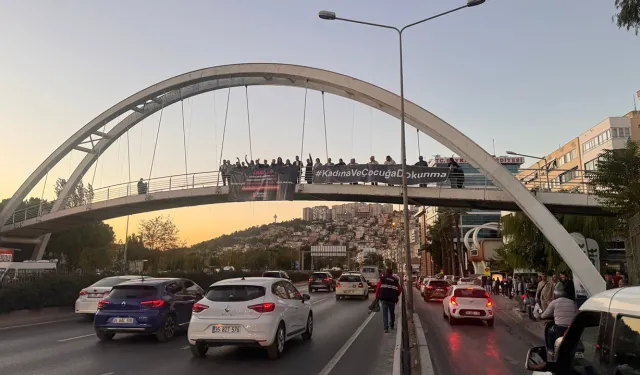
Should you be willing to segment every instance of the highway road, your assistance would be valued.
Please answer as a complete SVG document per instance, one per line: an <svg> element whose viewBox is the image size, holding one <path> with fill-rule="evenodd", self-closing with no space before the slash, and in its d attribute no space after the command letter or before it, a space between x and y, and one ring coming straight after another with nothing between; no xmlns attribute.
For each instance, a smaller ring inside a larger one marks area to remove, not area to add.
<svg viewBox="0 0 640 375"><path fill-rule="evenodd" d="M264 351L260 349L227 347L210 350L207 358L192 358L184 332L169 343L159 343L152 337L125 335L119 335L111 342L99 342L94 334L91 322L82 319L11 329L3 329L0 333L0 374L23 375L114 375L201 374L222 373L230 375L252 373L268 374L349 375L357 374L388 375L392 373L393 353L396 341L396 332L383 333L381 313L369 315L367 308L372 299L365 301L356 300L336 301L333 293L318 292L311 295L315 317L314 337L308 343L299 338L288 342L283 357L274 361L268 360ZM299 290L306 293L306 287Z"/></svg>
<svg viewBox="0 0 640 375"><path fill-rule="evenodd" d="M524 360L528 350L532 347L544 345L544 341L525 329L517 320L501 308L505 305L502 296L493 297L495 307L494 312L496 318L494 328L489 328L484 323L476 322L466 322L451 326L442 317L442 302L436 301L427 303L423 301L418 292L414 289L415 310L422 322L436 375L476 375L481 373L491 375L509 375L532 374L524 368Z"/></svg>

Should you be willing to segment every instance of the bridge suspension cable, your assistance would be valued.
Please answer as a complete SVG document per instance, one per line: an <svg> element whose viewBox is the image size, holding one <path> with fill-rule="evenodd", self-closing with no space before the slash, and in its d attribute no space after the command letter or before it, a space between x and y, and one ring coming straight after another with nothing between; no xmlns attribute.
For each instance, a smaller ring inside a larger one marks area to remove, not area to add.
<svg viewBox="0 0 640 375"><path fill-rule="evenodd" d="M221 144L220 156L220 160L222 160L222 156L223 154L226 131L226 130L228 115L230 96L230 91L231 87L229 87L228 90L227 100L226 104L225 115L224 119L223 132ZM220 171L218 171L218 181L219 179Z"/></svg>
<svg viewBox="0 0 640 375"><path fill-rule="evenodd" d="M165 96L163 94L163 97L161 105L161 109L158 123L158 127L154 146L153 152L150 169L148 180L148 183L150 183L150 180L154 163L157 147L161 125L161 123L163 115L165 100ZM151 186L147 185L147 194L149 191L150 187Z"/></svg>
<svg viewBox="0 0 640 375"><path fill-rule="evenodd" d="M213 124L214 146L214 155L215 169L213 170L219 170L220 166L220 164L218 158L217 137L216 111L216 90L214 90L213 93ZM218 86L218 83L216 83L216 86Z"/></svg>
<svg viewBox="0 0 640 375"><path fill-rule="evenodd" d="M246 106L247 116L248 131L249 139L250 158L253 162L252 147L251 129L250 116L249 103L248 92L248 88L246 84L245 87Z"/></svg>
<svg viewBox="0 0 640 375"><path fill-rule="evenodd" d="M98 150L97 159L96 159L91 185L93 190L93 187L95 182L95 178L98 167L100 160L101 153L101 149ZM105 133L106 128L106 124L105 124L102 129L102 132ZM91 201L92 199L94 197L91 197ZM64 203L66 204L66 200Z"/></svg>
<svg viewBox="0 0 640 375"><path fill-rule="evenodd" d="M308 86L308 80L306 80L305 87L304 103L303 110L302 132L300 158L302 159L304 156L303 152L304 140L305 131L306 117L307 102Z"/></svg>
<svg viewBox="0 0 640 375"><path fill-rule="evenodd" d="M420 146L420 133L418 129L416 129L417 135L417 139L418 153L418 157L422 155L421 153Z"/></svg>
<svg viewBox="0 0 640 375"><path fill-rule="evenodd" d="M351 131L351 158L353 158L354 150L354 134L355 114L355 102L353 102L352 105L352 112Z"/></svg>
<svg viewBox="0 0 640 375"><path fill-rule="evenodd" d="M328 148L327 133L326 116L325 97L325 93L326 92L322 91L322 98L323 118L324 127L325 141L325 145L326 157L327 161L329 157L328 154Z"/></svg>
<svg viewBox="0 0 640 375"><path fill-rule="evenodd" d="M181 100L181 113L182 121L183 143L184 154L185 176L185 182L187 186L188 184L188 171L187 152L186 135L185 128L184 107L184 100Z"/></svg>

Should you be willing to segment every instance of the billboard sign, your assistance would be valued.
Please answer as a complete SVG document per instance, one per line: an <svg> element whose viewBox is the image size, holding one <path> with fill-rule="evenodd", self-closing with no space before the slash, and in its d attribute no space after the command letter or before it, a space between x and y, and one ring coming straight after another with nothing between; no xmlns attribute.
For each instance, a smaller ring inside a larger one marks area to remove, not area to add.
<svg viewBox="0 0 640 375"><path fill-rule="evenodd" d="M346 246L342 245L343 246L328 246L322 245L318 246L311 246L311 257L344 257L347 255L347 251Z"/></svg>

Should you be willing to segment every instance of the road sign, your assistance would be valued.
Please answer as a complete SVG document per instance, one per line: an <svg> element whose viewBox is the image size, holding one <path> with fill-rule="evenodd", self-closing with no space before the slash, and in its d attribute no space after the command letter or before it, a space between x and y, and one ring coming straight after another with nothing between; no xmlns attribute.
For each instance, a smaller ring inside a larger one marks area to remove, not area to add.
<svg viewBox="0 0 640 375"><path fill-rule="evenodd" d="M485 267L484 270L484 275L487 276L491 276L491 271L490 267Z"/></svg>

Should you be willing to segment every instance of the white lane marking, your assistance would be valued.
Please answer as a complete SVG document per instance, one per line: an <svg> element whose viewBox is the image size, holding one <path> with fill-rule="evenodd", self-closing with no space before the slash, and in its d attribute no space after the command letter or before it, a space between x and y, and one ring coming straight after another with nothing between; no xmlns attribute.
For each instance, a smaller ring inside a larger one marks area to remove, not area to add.
<svg viewBox="0 0 640 375"><path fill-rule="evenodd" d="M376 314L369 314L367 318L342 347L327 364L318 375L328 375L357 338L372 319Z"/></svg>
<svg viewBox="0 0 640 375"><path fill-rule="evenodd" d="M107 372L109 373L100 374L103 375L113 375L116 373L112 372Z"/></svg>
<svg viewBox="0 0 640 375"><path fill-rule="evenodd" d="M191 347L189 346L184 346L186 347L182 347L179 349L184 350L188 349Z"/></svg>
<svg viewBox="0 0 640 375"><path fill-rule="evenodd" d="M325 297L325 298L318 300L312 301L312 305L314 305L321 302L329 299L331 297Z"/></svg>
<svg viewBox="0 0 640 375"><path fill-rule="evenodd" d="M79 317L73 317L75 318L71 318L56 320L42 322L27 324L19 325L4 327L0 327L0 331L9 330L13 329L29 327L43 325L57 323L70 321L74 321L75 320L80 321Z"/></svg>
<svg viewBox="0 0 640 375"><path fill-rule="evenodd" d="M79 339L88 337L95 336L95 333L91 333L93 334L88 334L75 337L58 340L56 340L60 343L69 341Z"/></svg>
<svg viewBox="0 0 640 375"><path fill-rule="evenodd" d="M401 375L401 344L402 322L400 322L399 327L396 327L397 332L396 335L396 344L395 342L393 361L392 375Z"/></svg>

